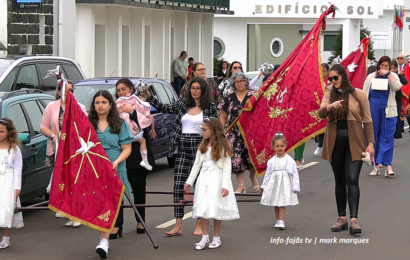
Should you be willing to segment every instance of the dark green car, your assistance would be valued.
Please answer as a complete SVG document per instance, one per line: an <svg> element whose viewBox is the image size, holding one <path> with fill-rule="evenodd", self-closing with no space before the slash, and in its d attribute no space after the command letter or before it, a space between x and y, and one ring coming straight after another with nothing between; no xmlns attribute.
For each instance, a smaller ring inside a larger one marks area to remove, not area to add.
<svg viewBox="0 0 410 260"><path fill-rule="evenodd" d="M20 198L22 202L27 201L40 196L47 195L46 190L53 169L45 166L47 139L40 131L40 125L44 109L48 103L54 101L54 97L50 95L46 94L39 90L27 89L22 89L17 91L7 92L0 92L0 110L2 118L6 117L11 119L14 123L16 127L22 142L21 150L23 159L22 180L22 188Z"/></svg>

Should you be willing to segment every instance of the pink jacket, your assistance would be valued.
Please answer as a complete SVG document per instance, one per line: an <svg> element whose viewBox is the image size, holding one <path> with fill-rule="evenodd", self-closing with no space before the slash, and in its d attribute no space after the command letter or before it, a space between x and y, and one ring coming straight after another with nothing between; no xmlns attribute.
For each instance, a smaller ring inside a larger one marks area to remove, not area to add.
<svg viewBox="0 0 410 260"><path fill-rule="evenodd" d="M59 133L59 116L61 100L59 99L57 100L52 102L48 104L44 111L42 119L40 126L40 129L47 128L57 134ZM47 148L46 153L49 157L55 153L55 150L52 144L52 140L49 139L47 142ZM79 103L77 103L81 108L85 115L87 115L87 112L85 106Z"/></svg>
<svg viewBox="0 0 410 260"><path fill-rule="evenodd" d="M131 105L135 110L137 112L138 122L141 128L143 129L151 125L150 108L150 104L141 100L135 95L132 95L128 97L121 97L117 99L116 104L120 114L120 117L125 120L129 127L133 135L137 135L140 130L138 126L134 121L130 119L128 113L122 111L123 105Z"/></svg>

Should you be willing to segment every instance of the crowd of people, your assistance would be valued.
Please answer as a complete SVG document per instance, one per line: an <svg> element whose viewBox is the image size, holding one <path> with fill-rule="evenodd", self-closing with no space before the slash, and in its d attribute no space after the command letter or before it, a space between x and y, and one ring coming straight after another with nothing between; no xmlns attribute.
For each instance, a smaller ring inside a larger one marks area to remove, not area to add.
<svg viewBox="0 0 410 260"><path fill-rule="evenodd" d="M242 65L238 60L229 64L222 60L216 82L207 78L205 65L190 58L186 64L187 53L183 51L173 65L175 90L180 97L180 101L170 104L164 104L150 93L148 86L134 86L126 77L116 83L116 96L119 101L122 97L128 101L119 106L108 91L98 91L94 96L87 116L129 195L133 189L134 203L144 205L147 173L154 160L149 140L156 137L154 128L142 127L142 120L153 119L142 111L147 103L163 113L175 114L175 129L169 147L169 156L175 157L173 192L174 203L180 203L196 181L193 211L193 218L197 218L194 236L203 236L194 249L217 248L222 245L221 234L222 220L239 219L239 213L234 193L246 193L245 172L249 172L252 190L261 192L261 205L275 207L276 223L274 228L285 229L285 207L297 205L300 188L298 170L303 164L304 144L296 150L294 158L286 154L286 133L277 133L271 141L275 156L268 161L263 183L259 185L243 137L235 124L225 136L225 131L240 114L247 101L259 87L254 84L263 74L262 70L252 81L244 74ZM399 118L401 107L401 87L408 83L402 73L405 67L403 55L399 55L396 63L386 56L380 58L375 68L370 68L362 90L350 84L344 67L337 63L332 65L322 64L322 71L326 90L318 112L320 117L327 119L325 133L317 136L318 147L314 153L329 161L334 174L336 202L338 218L330 231L335 232L349 229L352 235L362 233L358 220L358 212L360 196L359 179L362 166L362 153L367 152L375 161L371 176L378 175L382 167L386 166L385 177L395 176L392 166L394 138L399 138L396 129L401 134L403 127ZM0 191L0 206L14 208L21 188L21 154L16 130L10 119L0 119L0 182L9 184L8 189ZM44 112L40 131L49 139L47 145L47 164L53 167L56 154L65 111L65 103L61 102L61 88L56 89L56 101L49 103ZM115 239L122 236L124 218L121 207L112 233L100 232L100 241L95 251L103 258L107 257L110 239ZM15 214L10 211L0 213L0 227L5 228L0 248L6 248L10 245L9 228L23 226L21 213ZM183 234L184 207L177 205L174 209L175 227L164 233L168 236L177 236ZM145 208L138 208L142 219L137 218L136 232L140 234L146 232L140 221L145 221ZM209 237L209 219L214 219L214 235L211 244ZM238 185L237 190L233 189L231 174L235 174ZM346 204L349 204L350 225L346 215ZM69 220L65 226L79 226L74 221ZM67 83L67 90L74 92L73 84ZM132 102L144 102L141 107ZM270 76L264 74L264 82ZM85 107L79 104L86 115ZM138 98L131 101L130 96Z"/></svg>

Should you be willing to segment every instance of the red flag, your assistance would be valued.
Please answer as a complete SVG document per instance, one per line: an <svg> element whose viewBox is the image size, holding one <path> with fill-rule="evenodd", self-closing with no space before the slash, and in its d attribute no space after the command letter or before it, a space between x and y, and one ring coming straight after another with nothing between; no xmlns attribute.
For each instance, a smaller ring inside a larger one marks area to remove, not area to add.
<svg viewBox="0 0 410 260"><path fill-rule="evenodd" d="M346 69L347 74L349 81L353 87L363 89L363 85L365 80L367 76L367 52L368 48L369 40L368 38L364 38L360 43L357 49L351 53L342 61L341 65L343 65Z"/></svg>
<svg viewBox="0 0 410 260"><path fill-rule="evenodd" d="M406 109L409 104L409 100L410 84L410 65L409 67L410 62L408 61L405 66L404 70L404 74L408 83L408 84L402 86L401 90L403 95L402 101L402 105L401 114L406 114L408 113L407 109ZM403 121L403 118L402 119Z"/></svg>
<svg viewBox="0 0 410 260"><path fill-rule="evenodd" d="M113 229L120 207L125 187L122 183L116 171L112 169L112 165L103 148L94 128L70 92L68 90L66 98L66 107L64 116L63 127L60 137L56 162L54 168L49 204L50 209L70 219L91 227L100 231L109 232Z"/></svg>
<svg viewBox="0 0 410 260"><path fill-rule="evenodd" d="M398 10L397 10L395 6L394 10L395 14L394 12L394 24L393 22L392 26L396 26L401 32L403 29L403 23Z"/></svg>
<svg viewBox="0 0 410 260"><path fill-rule="evenodd" d="M238 122L238 126L246 143L253 166L259 177L266 169L266 162L275 154L271 148L270 141L277 132L283 132L288 142L287 151L288 153L316 135L323 132L327 121L319 118L318 112L324 92L324 84L322 74L320 56L320 36L322 28L325 24L325 19L328 14L334 13L335 9L332 5L327 12L323 13L313 28L296 48L268 80L264 82L260 88L248 101L242 112Z"/></svg>

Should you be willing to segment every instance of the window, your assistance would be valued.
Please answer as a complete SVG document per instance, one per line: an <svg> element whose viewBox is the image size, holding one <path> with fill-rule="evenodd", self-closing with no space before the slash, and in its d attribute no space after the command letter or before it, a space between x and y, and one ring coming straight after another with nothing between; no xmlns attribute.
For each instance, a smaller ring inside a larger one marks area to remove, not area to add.
<svg viewBox="0 0 410 260"><path fill-rule="evenodd" d="M167 93L169 100L170 98L171 103L172 103L176 102L175 98L172 93L170 89L165 86L163 86L165 90Z"/></svg>
<svg viewBox="0 0 410 260"><path fill-rule="evenodd" d="M271 42L270 47L270 51L273 57L280 57L282 55L284 46L283 43L283 41L279 38L274 38Z"/></svg>
<svg viewBox="0 0 410 260"><path fill-rule="evenodd" d="M170 104L170 100L168 96L167 92L162 85L163 84L157 83L152 83L154 87L160 101L164 104Z"/></svg>
<svg viewBox="0 0 410 260"><path fill-rule="evenodd" d="M41 134L40 129L40 125L42 118L42 114L38 104L37 101L27 101L29 102L24 102L23 105L33 126L34 134L35 135Z"/></svg>
<svg viewBox="0 0 410 260"><path fill-rule="evenodd" d="M224 55L225 51L225 45L223 41L219 38L218 37L214 37L214 56L218 58L222 57Z"/></svg>
<svg viewBox="0 0 410 260"><path fill-rule="evenodd" d="M27 65L22 68L19 72L16 83L16 88L14 89L18 90L24 88L28 88L33 89L31 88L39 89L39 83L37 75L37 73L35 65Z"/></svg>
<svg viewBox="0 0 410 260"><path fill-rule="evenodd" d="M82 76L77 68L78 67L72 66L74 65L63 64L63 67L66 74L66 77L74 83L72 84L74 84L82 80L83 80L83 76Z"/></svg>
<svg viewBox="0 0 410 260"><path fill-rule="evenodd" d="M334 46L336 41L336 37L338 37L335 35L324 35L324 47L323 51L334 51Z"/></svg>
<svg viewBox="0 0 410 260"><path fill-rule="evenodd" d="M6 92L11 91L13 86L14 80L17 70L17 68L14 68L6 77L3 81L0 86L0 91L4 91Z"/></svg>
<svg viewBox="0 0 410 260"><path fill-rule="evenodd" d="M29 133L29 130L26 119L22 110L19 104L17 104L8 108L7 113L7 117L11 119L13 122L16 128L19 133Z"/></svg>
<svg viewBox="0 0 410 260"><path fill-rule="evenodd" d="M46 77L47 73L48 70L52 70L56 69L57 65L58 64L50 63L40 63L38 64L37 64L40 75L43 80L42 90L49 91L55 91L57 86L57 78L55 77L50 77L46 79L43 78Z"/></svg>

